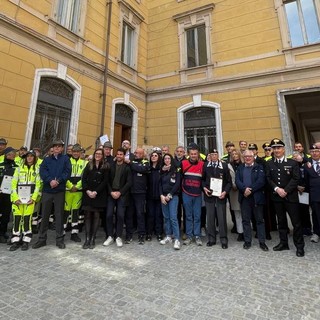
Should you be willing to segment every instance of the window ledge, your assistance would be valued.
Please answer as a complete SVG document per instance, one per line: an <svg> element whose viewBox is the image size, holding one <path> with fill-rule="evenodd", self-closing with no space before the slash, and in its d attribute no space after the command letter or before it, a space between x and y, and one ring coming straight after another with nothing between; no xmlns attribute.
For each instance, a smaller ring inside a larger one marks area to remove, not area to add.
<svg viewBox="0 0 320 320"><path fill-rule="evenodd" d="M213 69L214 65L212 64L206 64L208 65L204 65L185 69L181 69L178 71L180 75L180 79L181 83L197 82L206 81L213 78Z"/></svg>
<svg viewBox="0 0 320 320"><path fill-rule="evenodd" d="M133 83L137 83L138 73L139 72L132 67L126 64L120 60L116 61L118 62L117 70L118 74L133 82Z"/></svg>
<svg viewBox="0 0 320 320"><path fill-rule="evenodd" d="M284 53L286 60L287 65L305 64L315 62L319 62L320 58L320 42L315 43L296 47L285 48L281 50Z"/></svg>
<svg viewBox="0 0 320 320"><path fill-rule="evenodd" d="M69 47L76 50L79 54L82 50L82 46L85 41L85 39L80 36L72 31L63 26L52 19L48 19L49 29L49 36L60 43Z"/></svg>

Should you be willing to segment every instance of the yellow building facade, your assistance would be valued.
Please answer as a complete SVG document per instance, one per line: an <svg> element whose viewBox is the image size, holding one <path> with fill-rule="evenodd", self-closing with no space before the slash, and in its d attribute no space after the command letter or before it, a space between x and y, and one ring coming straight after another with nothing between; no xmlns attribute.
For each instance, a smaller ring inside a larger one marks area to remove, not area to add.
<svg viewBox="0 0 320 320"><path fill-rule="evenodd" d="M134 149L137 145L152 146L170 145L171 152L177 144L185 146L194 140L204 153L215 147L222 153L226 141L231 140L237 145L239 140L246 140L259 146L275 137L283 138L290 153L295 140L299 140L305 145L320 140L320 2L316 0L218 0L214 2L206 0L2 0L0 6L0 136L8 139L10 145L47 148L53 138L62 138L68 143L80 142L84 147L94 146L100 136L107 134L115 147L119 147L123 139L130 139Z"/></svg>

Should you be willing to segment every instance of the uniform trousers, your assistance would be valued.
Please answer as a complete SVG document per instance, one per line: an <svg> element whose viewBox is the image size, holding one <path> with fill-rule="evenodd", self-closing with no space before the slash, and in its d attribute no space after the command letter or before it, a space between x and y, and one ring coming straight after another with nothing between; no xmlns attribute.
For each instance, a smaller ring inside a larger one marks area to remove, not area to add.
<svg viewBox="0 0 320 320"><path fill-rule="evenodd" d="M135 210L137 217L137 231L139 236L141 236L145 235L146 226L145 225L145 210L146 194L142 193L140 194L132 194L132 197Z"/></svg>
<svg viewBox="0 0 320 320"><path fill-rule="evenodd" d="M295 245L297 249L304 249L304 241L303 237L301 221L299 213L299 204L287 201L286 199L283 199L279 201L274 201L274 206L276 213L278 221L278 227L279 233L280 243L287 245L288 244L287 223L287 218L286 213L288 212L291 222L293 226L293 240Z"/></svg>
<svg viewBox="0 0 320 320"><path fill-rule="evenodd" d="M28 205L26 204L19 204L21 205L12 204L13 220L13 225L12 236L11 241L12 243L19 242L22 234L22 241L25 242L30 243L32 236L32 215L34 211L35 205L35 203L33 203Z"/></svg>
<svg viewBox="0 0 320 320"><path fill-rule="evenodd" d="M207 216L207 230L208 238L209 242L216 242L216 220L218 221L219 229L220 240L221 244L228 244L227 231L226 207L226 199L218 199L217 197L213 197L213 202L205 201Z"/></svg>

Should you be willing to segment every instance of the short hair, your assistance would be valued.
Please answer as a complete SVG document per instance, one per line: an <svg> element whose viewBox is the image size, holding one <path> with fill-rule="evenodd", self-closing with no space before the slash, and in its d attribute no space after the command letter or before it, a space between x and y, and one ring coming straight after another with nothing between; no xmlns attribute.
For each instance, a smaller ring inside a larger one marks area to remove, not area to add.
<svg viewBox="0 0 320 320"><path fill-rule="evenodd" d="M123 148L121 147L117 149L116 152L119 152L117 151L124 153L122 154L126 154L126 150Z"/></svg>

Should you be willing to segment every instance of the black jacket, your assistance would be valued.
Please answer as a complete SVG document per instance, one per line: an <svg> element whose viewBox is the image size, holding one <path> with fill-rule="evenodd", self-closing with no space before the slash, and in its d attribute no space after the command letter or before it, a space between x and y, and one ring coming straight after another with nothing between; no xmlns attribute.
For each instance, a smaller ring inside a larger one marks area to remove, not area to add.
<svg viewBox="0 0 320 320"><path fill-rule="evenodd" d="M136 159L130 162L130 166L132 173L132 182L131 193L135 194L139 194L146 193L147 191L147 182L149 170L149 164L148 160L144 159Z"/></svg>
<svg viewBox="0 0 320 320"><path fill-rule="evenodd" d="M179 167L177 170L173 171L163 171L161 170L160 174L160 178L159 187L160 195L164 195L165 196L170 193L173 197L173 195L177 195L180 193L181 183L181 175Z"/></svg>
<svg viewBox="0 0 320 320"><path fill-rule="evenodd" d="M271 200L276 201L281 201L286 200L290 202L298 203L298 192L297 187L299 182L300 176L299 166L297 162L291 159L284 158L284 161L281 163L277 163L276 158L266 162L266 174L267 180L269 185L272 190ZM273 190L277 187L283 188L287 193L287 197L283 199Z"/></svg>
<svg viewBox="0 0 320 320"><path fill-rule="evenodd" d="M203 167L202 184L203 189L205 187L209 189L210 189L210 182L211 178L219 178L223 180L222 183L222 192L226 191L227 195L230 191L232 187L232 182L229 169L226 162L223 162L219 160L216 169L207 162L206 161ZM208 202L212 202L215 200L214 197L208 197L204 192L204 200Z"/></svg>
<svg viewBox="0 0 320 320"><path fill-rule="evenodd" d="M132 175L129 164L123 164L124 168L122 174L120 178L120 189L118 190L112 190L112 186L116 171L116 161L110 168L110 172L108 180L107 189L108 194L109 196L112 191L119 191L121 194L121 196L124 200L125 205L128 205L129 201L130 189L132 185Z"/></svg>
<svg viewBox="0 0 320 320"><path fill-rule="evenodd" d="M109 169L105 168L96 168L95 165L91 171L89 162L83 172L82 179L82 183L83 195L82 206L88 206L96 208L102 208L106 207L107 201L107 186L109 173ZM86 192L88 190L97 192L97 196L93 199L88 196Z"/></svg>

